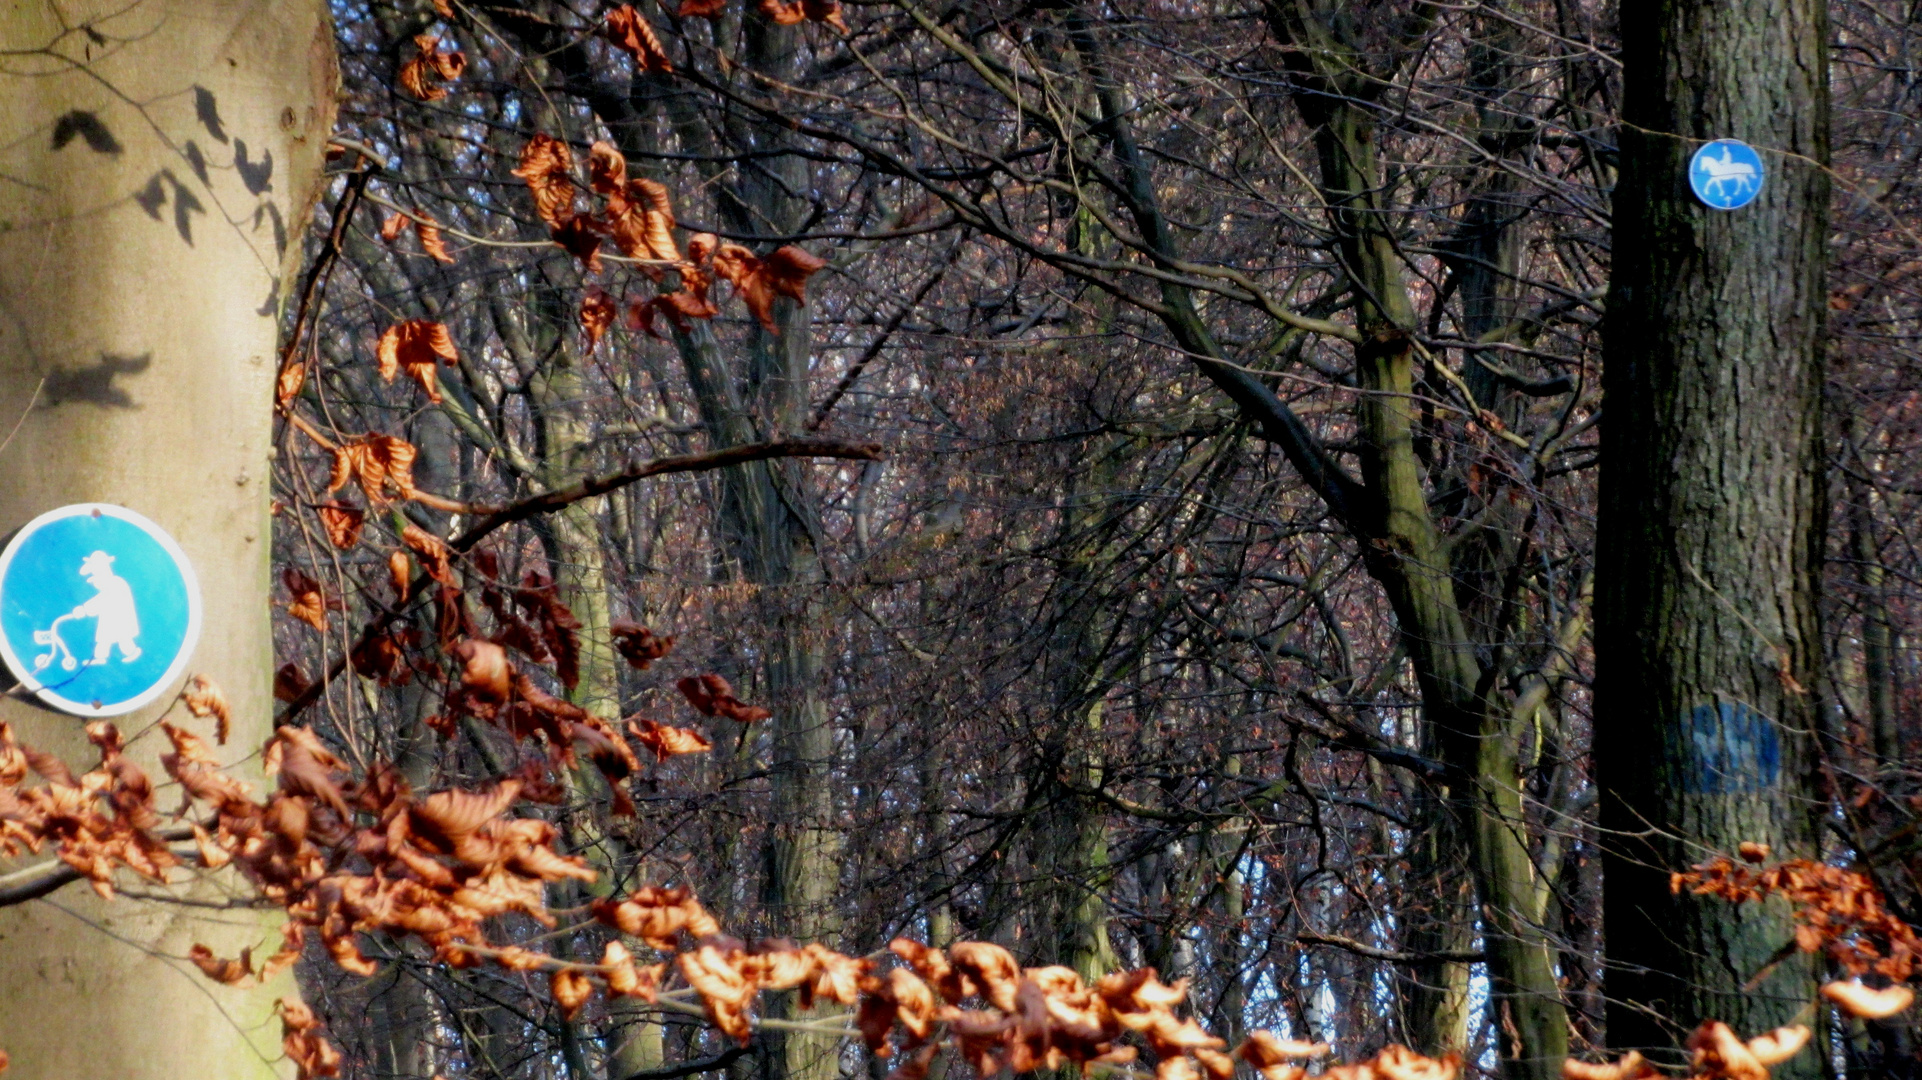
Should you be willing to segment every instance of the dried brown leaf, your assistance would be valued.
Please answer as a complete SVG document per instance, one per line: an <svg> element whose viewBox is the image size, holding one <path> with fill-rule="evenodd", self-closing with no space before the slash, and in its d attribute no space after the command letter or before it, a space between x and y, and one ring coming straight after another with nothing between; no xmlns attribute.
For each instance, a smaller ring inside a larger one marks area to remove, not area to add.
<svg viewBox="0 0 1922 1080"><path fill-rule="evenodd" d="M291 598L287 609L290 615L307 623L319 631L325 632L328 625L327 611L330 606L319 585L315 580L297 568L289 567L283 570L283 581Z"/></svg>
<svg viewBox="0 0 1922 1080"><path fill-rule="evenodd" d="M304 386L306 370L306 365L299 361L290 361L281 368L276 377L276 404L283 409L287 408Z"/></svg>
<svg viewBox="0 0 1922 1080"><path fill-rule="evenodd" d="M397 598L403 599L409 594L412 580L412 563L405 550L397 549L388 556L389 579Z"/></svg>
<svg viewBox="0 0 1922 1080"><path fill-rule="evenodd" d="M427 320L408 320L390 326L383 334L377 345L378 370L384 381L391 382L401 370L419 383L431 401L438 404L441 400L436 371L438 364L456 364L459 358L447 327L443 323Z"/></svg>
<svg viewBox="0 0 1922 1080"><path fill-rule="evenodd" d="M1853 1016L1868 1019L1885 1019L1907 1010L1913 1004L1914 994L1907 986L1896 984L1877 990L1853 981L1832 981L1822 986L1821 994Z"/></svg>
<svg viewBox="0 0 1922 1080"><path fill-rule="evenodd" d="M543 133L536 133L523 148L518 167L512 173L525 182L534 198L538 214L551 230L557 230L574 218L575 184L571 173L572 155L566 144Z"/></svg>
<svg viewBox="0 0 1922 1080"><path fill-rule="evenodd" d="M450 588L458 588L459 584L452 567L453 552L446 542L409 521L403 528L400 538L405 545L418 556L424 570L435 581Z"/></svg>
<svg viewBox="0 0 1922 1080"><path fill-rule="evenodd" d="M629 719L626 724L627 733L636 742L654 752L658 762L665 762L671 757L684 754L705 752L712 749L712 741L696 730L664 725L650 719L643 719L637 722Z"/></svg>
<svg viewBox="0 0 1922 1080"><path fill-rule="evenodd" d="M1563 1080L1653 1080L1664 1075L1645 1060L1639 1052L1631 1051L1614 1062L1590 1063L1571 1058L1564 1061L1562 1068Z"/></svg>
<svg viewBox="0 0 1922 1080"><path fill-rule="evenodd" d="M583 297L579 313L583 331L587 339L587 351L592 352L613 321L619 309L618 302L610 295L601 289L591 289Z"/></svg>
<svg viewBox="0 0 1922 1080"><path fill-rule="evenodd" d="M226 959L217 957L207 946L195 943L189 950L189 959L210 979L226 985L235 985L252 975L251 958L251 949L244 949L238 959Z"/></svg>
<svg viewBox="0 0 1922 1080"><path fill-rule="evenodd" d="M656 33L632 5L624 4L609 12L601 30L602 35L632 58L640 72L671 73L674 69Z"/></svg>
<svg viewBox="0 0 1922 1080"><path fill-rule="evenodd" d="M396 78L403 89L420 100L430 102L445 98L448 92L440 83L457 79L466 67L466 55L456 50L440 51L440 39L435 35L422 34L415 37L416 55L404 64Z"/></svg>
<svg viewBox="0 0 1922 1080"><path fill-rule="evenodd" d="M555 970L550 977L552 994L564 1019L571 1020L591 997L594 985L583 972L570 969Z"/></svg>
<svg viewBox="0 0 1922 1080"><path fill-rule="evenodd" d="M282 665L276 672L273 683L273 694L276 699L286 703L297 700L311 688L312 683L297 664L290 662Z"/></svg>
<svg viewBox="0 0 1922 1080"><path fill-rule="evenodd" d="M468 694L487 704L504 702L510 694L514 672L503 648L492 642L476 639L460 641L452 650L452 656L461 666L460 680L463 688Z"/></svg>
<svg viewBox="0 0 1922 1080"><path fill-rule="evenodd" d="M616 651L632 666L645 671L654 661L665 656L673 646L675 638L669 635L656 635L640 624L625 620L614 620L608 628Z"/></svg>
<svg viewBox="0 0 1922 1080"><path fill-rule="evenodd" d="M204 674L195 674L186 683L181 693L181 700L194 716L204 718L211 716L216 719L216 742L223 745L227 742L231 723L231 710L224 692L211 678Z"/></svg>
<svg viewBox="0 0 1922 1080"><path fill-rule="evenodd" d="M1773 1066L1788 1060L1798 1054L1809 1042L1812 1032L1806 1025L1788 1025L1747 1040L1747 1048L1763 1066Z"/></svg>

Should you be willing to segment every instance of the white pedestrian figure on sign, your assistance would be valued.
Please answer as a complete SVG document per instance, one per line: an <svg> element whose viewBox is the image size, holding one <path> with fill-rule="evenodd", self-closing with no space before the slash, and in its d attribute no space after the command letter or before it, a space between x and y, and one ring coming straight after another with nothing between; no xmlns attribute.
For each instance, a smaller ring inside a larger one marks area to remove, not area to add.
<svg viewBox="0 0 1922 1080"><path fill-rule="evenodd" d="M53 622L47 629L34 632L34 643L53 646L52 651L35 659L35 670L42 669L61 653L61 668L71 671L80 665L60 634L60 624L71 619L91 618L95 620L94 651L86 666L106 664L113 649L119 649L121 663L131 663L143 653L137 643L140 628L132 590L127 582L112 571L114 557L103 551L94 551L82 560L79 572L96 590L96 594Z"/></svg>
<svg viewBox="0 0 1922 1080"><path fill-rule="evenodd" d="M1708 179L1701 185L1704 196L1711 194L1718 199L1726 199L1728 185L1734 184L1738 194L1745 193L1753 189L1757 181L1756 169L1751 164L1732 160L1731 147L1723 145L1720 160L1708 155L1699 156L1696 163L1697 168L1708 174Z"/></svg>

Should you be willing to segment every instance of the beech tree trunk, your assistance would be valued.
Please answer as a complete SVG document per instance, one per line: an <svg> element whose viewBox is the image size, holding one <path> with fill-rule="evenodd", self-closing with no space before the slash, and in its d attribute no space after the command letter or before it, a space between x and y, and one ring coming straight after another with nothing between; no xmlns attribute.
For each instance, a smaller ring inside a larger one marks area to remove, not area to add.
<svg viewBox="0 0 1922 1080"><path fill-rule="evenodd" d="M134 4L24 0L0 11L0 46L10 57L0 77L0 173L0 471L0 532L60 505L95 500L125 505L166 527L193 561L204 597L204 628L190 668L222 685L234 709L233 735L222 756L240 762L270 733L269 477L277 332L331 126L335 68L326 6L316 3L162 0ZM273 1001L293 989L290 975L266 987L218 987L180 960L197 941L226 956L277 939L277 917L126 900L108 903L75 886L44 899L0 910L0 1039L18 1076L173 1080L281 1076ZM84 767L93 761L79 720L9 696L0 709L22 738ZM116 721L130 737L173 704L171 695ZM152 734L131 744L130 755L159 777Z"/></svg>
<svg viewBox="0 0 1922 1080"><path fill-rule="evenodd" d="M1671 895L1667 874L1746 841L1769 843L1777 858L1817 855L1812 735L1818 719L1818 591L1823 539L1822 354L1828 185L1826 15L1821 2L1742 0L1716 4L1629 0L1623 4L1625 94L1605 375L1607 435L1599 515L1595 755L1604 830L1608 1041L1672 1056L1678 1035L1711 1016L1748 1035L1789 1021L1814 994L1809 964L1791 957L1748 994L1742 991L1791 937L1786 909ZM1758 199L1738 211L1711 210L1690 196L1689 157L1704 139L1739 137L1761 151L1768 175ZM1776 1069L1776 1077L1819 1075L1819 1055L1809 1052Z"/></svg>

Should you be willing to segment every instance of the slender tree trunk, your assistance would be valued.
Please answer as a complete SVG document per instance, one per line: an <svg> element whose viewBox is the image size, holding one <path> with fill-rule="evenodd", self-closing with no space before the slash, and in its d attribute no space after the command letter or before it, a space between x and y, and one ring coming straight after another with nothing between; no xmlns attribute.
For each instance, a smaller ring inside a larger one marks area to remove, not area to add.
<svg viewBox="0 0 1922 1080"><path fill-rule="evenodd" d="M1422 831L1412 837L1408 848L1409 870L1402 893L1404 901L1399 918L1410 928L1401 939L1411 953L1466 952L1474 940L1475 909L1472 881L1460 865L1459 854L1466 846L1446 805L1446 794L1422 790L1416 796ZM1470 1008L1468 965L1457 962L1426 960L1407 965L1398 975L1405 1041L1427 1054L1466 1048Z"/></svg>
<svg viewBox="0 0 1922 1080"><path fill-rule="evenodd" d="M769 776L774 811L764 849L761 897L776 933L831 945L839 932L840 832L831 776L835 755L835 730L819 685L825 664L826 574L815 544L818 531L801 464L766 462L733 467L723 472L717 531L739 577L755 586L758 621L767 630L762 689L772 713ZM751 327L742 357L728 358L705 322L674 336L703 419L718 446L796 435L803 430L809 401L810 320L806 310L783 297L774 304L775 333ZM719 217L737 235L791 236L806 218L810 166L801 156L764 154L718 187ZM769 1061L773 1075L784 1080L831 1080L839 1074L838 1035L765 1032L762 1037L776 1048ZM800 30L748 15L742 28L744 62L750 69L786 80L799 68ZM717 132L667 93L662 106L689 151L716 153ZM737 117L726 134L733 147L773 149L788 138L779 128ZM770 1016L798 1015L784 996L768 1003Z"/></svg>
<svg viewBox="0 0 1922 1080"><path fill-rule="evenodd" d="M164 0L137 4L21 1L0 12L0 47L10 57L0 78L0 143L7 147L0 207L0 405L6 417L0 450L0 531L62 504L95 500L122 504L157 521L180 542L197 570L205 605L204 628L191 667L221 683L234 708L233 736L222 757L241 761L271 732L268 497L277 331L331 125L335 76L331 30L323 4ZM130 1080L276 1077L280 1052L270 1013L276 997L292 991L290 976L263 988L214 986L176 958L200 941L224 956L277 937L272 917L123 900L108 904L75 887L44 900L0 911L0 1041L21 1077L106 1077ZM23 738L82 766L92 761L78 721L8 696L0 711ZM124 733L140 732L173 702L168 697L117 721ZM129 753L158 776L151 734Z"/></svg>
<svg viewBox="0 0 1922 1080"><path fill-rule="evenodd" d="M1848 484L1850 554L1854 563L1858 613L1861 621L1863 699L1869 727L1870 747L1876 759L1875 769L1887 769L1901 758L1901 734L1897 724L1895 704L1896 690L1892 657L1892 631L1885 593L1885 569L1881 557L1874 512L1876 494L1872 483L1854 478ZM1867 436L1859 417L1850 419L1849 440L1857 448Z"/></svg>
<svg viewBox="0 0 1922 1080"><path fill-rule="evenodd" d="M1748 993L1746 989L1791 935L1786 910L1670 894L1667 873L1749 840L1770 844L1777 857L1816 856L1816 793L1810 782L1819 666L1818 585L1823 552L1822 329L1825 295L1828 101L1825 7L1810 0L1736 0L1718 4L1630 0L1623 5L1625 94L1604 378L1609 434L1600 483L1595 759L1604 827L1608 1037L1614 1048L1667 1048L1705 1016L1725 1020L1745 1035L1789 1021L1812 995L1810 965L1793 957ZM1686 174L1695 147L1714 137L1740 137L1763 152L1768 178L1756 201L1732 213L1705 208L1691 197ZM1818 1054L1806 1053L1776 1069L1777 1078L1819 1074Z"/></svg>

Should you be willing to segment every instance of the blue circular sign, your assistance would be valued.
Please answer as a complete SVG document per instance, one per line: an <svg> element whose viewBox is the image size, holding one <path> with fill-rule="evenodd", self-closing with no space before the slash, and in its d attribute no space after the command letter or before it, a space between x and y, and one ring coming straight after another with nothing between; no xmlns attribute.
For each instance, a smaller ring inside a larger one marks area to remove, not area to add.
<svg viewBox="0 0 1922 1080"><path fill-rule="evenodd" d="M1702 203L1717 210L1733 210L1747 205L1759 195L1765 179L1765 168L1760 155L1746 143L1732 139L1719 139L1707 143L1698 149L1691 159L1689 170L1689 182L1694 193Z"/></svg>
<svg viewBox="0 0 1922 1080"><path fill-rule="evenodd" d="M200 632L202 609L197 579L183 551L160 527L137 513L109 504L76 504L45 513L23 527L0 554L0 657L18 681L55 709L86 716L112 716L132 711L157 697L183 673Z"/></svg>

